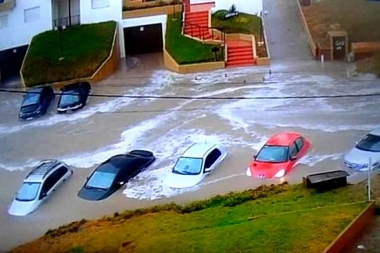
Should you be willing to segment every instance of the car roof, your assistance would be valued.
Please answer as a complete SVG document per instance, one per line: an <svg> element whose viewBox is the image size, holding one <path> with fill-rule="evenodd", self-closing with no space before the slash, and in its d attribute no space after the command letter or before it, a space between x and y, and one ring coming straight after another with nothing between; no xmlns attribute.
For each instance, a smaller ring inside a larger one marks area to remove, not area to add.
<svg viewBox="0 0 380 253"><path fill-rule="evenodd" d="M203 158L206 153L212 148L216 146L216 143L196 143L192 145L183 153L182 157L190 157L199 158Z"/></svg>
<svg viewBox="0 0 380 253"><path fill-rule="evenodd" d="M370 134L380 136L380 128L378 128L373 130L370 132Z"/></svg>
<svg viewBox="0 0 380 253"><path fill-rule="evenodd" d="M132 155L126 154L120 154L112 157L107 160L100 166L97 168L101 168L102 171L111 171L109 170L115 171L115 169L119 169L123 167L128 167L131 163L131 162L137 158L137 157ZM106 166L107 164L112 166L110 166ZM112 169L111 167L112 167L114 168Z"/></svg>
<svg viewBox="0 0 380 253"><path fill-rule="evenodd" d="M62 164L62 162L61 161L50 159L52 160L42 160L38 165L34 167L30 173L29 173L25 179L25 181L42 181L53 169L57 167L57 165Z"/></svg>
<svg viewBox="0 0 380 253"><path fill-rule="evenodd" d="M270 137L266 144L267 145L272 145L289 146L296 138L302 136L298 133L292 132L282 132L284 133L279 133L274 135Z"/></svg>

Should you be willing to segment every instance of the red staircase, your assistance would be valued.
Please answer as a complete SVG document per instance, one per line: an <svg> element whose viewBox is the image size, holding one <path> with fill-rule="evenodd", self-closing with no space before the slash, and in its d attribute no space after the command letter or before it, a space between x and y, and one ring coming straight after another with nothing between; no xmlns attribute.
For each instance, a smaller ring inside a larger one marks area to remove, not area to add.
<svg viewBox="0 0 380 253"><path fill-rule="evenodd" d="M227 41L227 58L226 67L236 67L249 66L256 65L257 61L254 57L253 52L252 43L248 41L242 41L236 40L238 41Z"/></svg>
<svg viewBox="0 0 380 253"><path fill-rule="evenodd" d="M193 37L198 38L203 40L207 40L212 38L212 34L210 33L209 26L209 11L200 11L196 12L186 12L185 15L185 19L184 34Z"/></svg>

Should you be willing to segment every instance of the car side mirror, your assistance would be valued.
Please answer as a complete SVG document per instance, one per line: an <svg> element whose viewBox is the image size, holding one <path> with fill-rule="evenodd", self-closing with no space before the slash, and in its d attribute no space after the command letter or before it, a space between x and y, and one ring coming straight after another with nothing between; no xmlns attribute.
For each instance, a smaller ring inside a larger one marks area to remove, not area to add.
<svg viewBox="0 0 380 253"><path fill-rule="evenodd" d="M297 159L297 157L296 156L292 156L291 158L290 156L290 160L293 161Z"/></svg>
<svg viewBox="0 0 380 253"><path fill-rule="evenodd" d="M211 169L209 168L205 168L204 172L207 173L211 172Z"/></svg>
<svg viewBox="0 0 380 253"><path fill-rule="evenodd" d="M41 193L41 199L45 198L46 196L47 198L47 194L48 193L45 192Z"/></svg>
<svg viewBox="0 0 380 253"><path fill-rule="evenodd" d="M125 183L121 181L116 183L119 185L123 185Z"/></svg>
<svg viewBox="0 0 380 253"><path fill-rule="evenodd" d="M257 156L257 154L254 154L253 157L255 160Z"/></svg>

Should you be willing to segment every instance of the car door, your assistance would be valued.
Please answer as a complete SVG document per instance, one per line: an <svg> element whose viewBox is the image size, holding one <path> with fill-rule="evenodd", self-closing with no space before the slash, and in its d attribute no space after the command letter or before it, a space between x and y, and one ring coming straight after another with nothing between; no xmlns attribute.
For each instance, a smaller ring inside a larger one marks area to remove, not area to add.
<svg viewBox="0 0 380 253"><path fill-rule="evenodd" d="M303 154L304 150L305 142L303 137L298 137L295 141L298 151L297 158L299 159Z"/></svg>
<svg viewBox="0 0 380 253"><path fill-rule="evenodd" d="M54 184L54 189L56 189L66 180L65 176L67 173L69 169L66 166L62 165L57 169L55 177L56 176L58 179L57 183L56 184L55 186Z"/></svg>
<svg viewBox="0 0 380 253"><path fill-rule="evenodd" d="M60 178L59 179L59 174L57 170L55 170L55 171L48 175L44 182L40 192L39 199L42 203L43 202L55 191L55 187Z"/></svg>
<svg viewBox="0 0 380 253"><path fill-rule="evenodd" d="M204 167L204 173L210 172L213 171L218 163L219 159L221 159L222 153L218 148L214 148L207 156L205 160Z"/></svg>
<svg viewBox="0 0 380 253"><path fill-rule="evenodd" d="M295 141L290 145L289 150L289 165L290 165L288 169L291 169L299 158L298 153L299 155L299 151L298 149ZM296 159L291 159L294 158Z"/></svg>

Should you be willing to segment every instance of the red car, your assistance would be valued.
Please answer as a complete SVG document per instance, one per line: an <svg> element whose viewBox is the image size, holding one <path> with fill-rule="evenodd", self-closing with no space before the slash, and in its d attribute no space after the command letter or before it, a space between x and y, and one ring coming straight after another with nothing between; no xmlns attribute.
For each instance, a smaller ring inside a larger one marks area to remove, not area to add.
<svg viewBox="0 0 380 253"><path fill-rule="evenodd" d="M272 136L254 157L254 159L247 170L247 175L258 178L280 178L287 174L295 165L307 152L312 144L309 141L298 133L291 132L289 133L280 133Z"/></svg>

